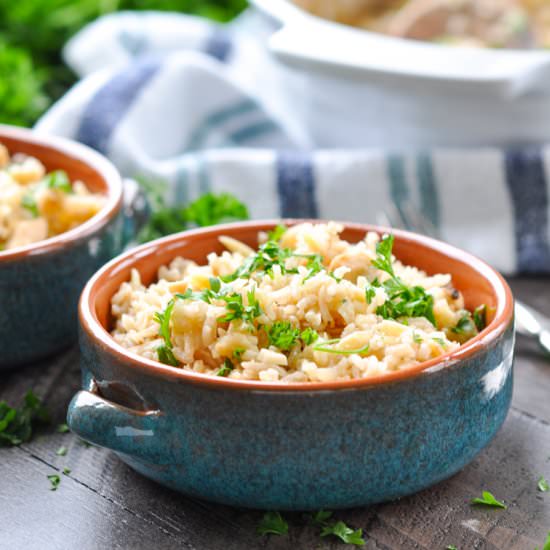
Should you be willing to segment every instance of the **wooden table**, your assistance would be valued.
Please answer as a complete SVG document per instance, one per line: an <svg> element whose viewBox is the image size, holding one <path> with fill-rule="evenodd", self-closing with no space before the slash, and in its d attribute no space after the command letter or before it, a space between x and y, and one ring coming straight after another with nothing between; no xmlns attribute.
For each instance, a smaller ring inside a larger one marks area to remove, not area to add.
<svg viewBox="0 0 550 550"><path fill-rule="evenodd" d="M83 445L74 435L56 433L56 425L64 421L67 404L79 386L78 351L72 350L50 361L0 375L0 398L18 404L27 389L32 388L43 398L53 417L51 427L38 432L32 441L17 447L0 449L0 549L8 550L181 549L230 550L258 549L322 549L347 547L336 540L320 539L318 530L307 522L302 514L284 514L290 525L289 536L259 537L255 531L262 512L236 509L187 498L155 484L132 471L108 450ZM443 549L452 544L459 549L530 550L542 546L550 527L550 494L537 491L537 480L542 475L550 480L550 361L543 359L531 343L519 340L517 350L513 406L504 426L490 446L459 474L433 488L392 503L335 513L337 517L357 528L362 526L367 538L366 549ZM550 315L550 286L546 280L522 279L511 282L517 296ZM469 501L486 489L508 504L507 510L472 507ZM71 469L70 475L63 475L58 490L52 492L46 475L60 472L66 465ZM68 448L67 456L56 456L56 450L62 445Z"/></svg>

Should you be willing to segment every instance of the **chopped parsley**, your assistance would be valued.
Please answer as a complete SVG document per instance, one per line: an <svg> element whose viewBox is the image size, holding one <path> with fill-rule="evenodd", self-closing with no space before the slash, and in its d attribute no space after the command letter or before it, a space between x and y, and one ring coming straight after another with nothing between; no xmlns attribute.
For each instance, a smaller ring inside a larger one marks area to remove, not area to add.
<svg viewBox="0 0 550 550"><path fill-rule="evenodd" d="M416 331L413 330L413 336L412 334L413 342L417 344L421 344L423 341L420 335L417 334Z"/></svg>
<svg viewBox="0 0 550 550"><path fill-rule="evenodd" d="M321 532L321 537L329 536L333 536L337 537L345 543L358 546L362 546L366 543L362 535L362 529L354 530L346 525L343 521L338 521L332 524L324 526Z"/></svg>
<svg viewBox="0 0 550 550"><path fill-rule="evenodd" d="M22 197L21 202L21 206L30 212L34 218L38 218L39 214L38 206L35 197L31 194L27 194Z"/></svg>
<svg viewBox="0 0 550 550"><path fill-rule="evenodd" d="M473 313L473 320L476 327L479 332L480 332L486 327L487 323L487 304L482 304L475 309Z"/></svg>
<svg viewBox="0 0 550 550"><path fill-rule="evenodd" d="M336 339L328 340L321 343L313 347L313 350L318 351L342 355L362 354L367 352L369 348L369 344L357 349L347 350L341 350L332 348L326 346L340 342L342 340L339 338Z"/></svg>
<svg viewBox="0 0 550 550"><path fill-rule="evenodd" d="M550 531L547 536L546 540L541 550L550 550ZM538 548L535 548L535 550L538 550Z"/></svg>
<svg viewBox="0 0 550 550"><path fill-rule="evenodd" d="M225 377L227 377L234 368L235 368L233 363L232 363L230 359L226 358L221 368L217 371L216 376Z"/></svg>
<svg viewBox="0 0 550 550"><path fill-rule="evenodd" d="M68 451L67 447L63 446L62 446L57 449L56 454L58 456L64 456L66 455Z"/></svg>
<svg viewBox="0 0 550 550"><path fill-rule="evenodd" d="M502 502L497 500L491 493L487 491L482 491L482 498L475 498L470 502L473 504L483 505L487 506L500 508L507 509L507 506Z"/></svg>
<svg viewBox="0 0 550 550"><path fill-rule="evenodd" d="M539 491L542 492L547 492L550 490L550 486L548 482L545 478L541 476L538 481L537 486Z"/></svg>
<svg viewBox="0 0 550 550"><path fill-rule="evenodd" d="M66 423L62 423L57 426L57 432L60 433L67 433L70 431L69 427Z"/></svg>
<svg viewBox="0 0 550 550"><path fill-rule="evenodd" d="M323 525L332 517L333 513L330 511L323 510L319 510L313 514L311 518L313 522L319 525Z"/></svg>
<svg viewBox="0 0 550 550"><path fill-rule="evenodd" d="M71 473L71 469L67 467L64 467L63 470L63 474L68 475Z"/></svg>
<svg viewBox="0 0 550 550"><path fill-rule="evenodd" d="M60 476L57 474L49 474L51 475L47 475L48 480L49 480L51 485L50 490L55 491L59 487L61 480Z"/></svg>
<svg viewBox="0 0 550 550"><path fill-rule="evenodd" d="M470 334L475 333L476 329L475 325L469 313L467 311L459 320L456 326L451 329L451 332L461 335Z"/></svg>
<svg viewBox="0 0 550 550"><path fill-rule="evenodd" d="M142 243L167 235L179 232L187 229L191 226L198 226L203 227L231 221L244 220L249 218L247 207L233 195L229 193L214 194L210 193L203 195L186 207L180 208L173 208L167 207L165 201L157 191L163 187L164 182L140 180L140 185L148 196L150 202L153 206L153 211L148 222L138 235L137 240Z"/></svg>
<svg viewBox="0 0 550 550"><path fill-rule="evenodd" d="M257 528L257 532L261 535L271 534L278 535L286 535L288 532L288 523L284 519L279 512L266 512L264 515Z"/></svg>
<svg viewBox="0 0 550 550"><path fill-rule="evenodd" d="M366 289L366 299L369 304L374 296L373 287L383 287L388 297L385 303L377 307L376 313L386 319L399 319L405 317L424 317L435 326L436 324L433 309L434 302L433 297L421 286L410 287L395 275L392 262L392 252L394 240L394 235L385 235L376 246L377 258L371 262L373 266L389 275L390 279L382 283L376 280Z"/></svg>
<svg viewBox="0 0 550 550"><path fill-rule="evenodd" d="M439 344L441 347L445 349L447 346L447 345L444 339L439 337L432 337L432 340Z"/></svg>
<svg viewBox="0 0 550 550"><path fill-rule="evenodd" d="M233 356L235 359L240 361L242 356L245 352L246 351L245 348L235 348L233 351Z"/></svg>
<svg viewBox="0 0 550 550"><path fill-rule="evenodd" d="M278 242L286 232L288 228L285 226L281 224L279 224L272 230L268 232L268 240Z"/></svg>
<svg viewBox="0 0 550 550"><path fill-rule="evenodd" d="M255 289L247 292L248 305L244 305L242 294L235 293L218 297L226 302L226 307L228 311L224 316L218 318L218 322L230 322L236 320L242 320L252 325L253 325L255 319L263 314L259 303L255 295Z"/></svg>
<svg viewBox="0 0 550 550"><path fill-rule="evenodd" d="M33 427L36 423L46 423L50 420L48 413L41 401L30 389L25 395L23 405L19 409L10 407L5 401L0 401L0 446L15 446L31 439Z"/></svg>
<svg viewBox="0 0 550 550"><path fill-rule="evenodd" d="M73 192L72 186L68 176L66 172L62 170L53 171L46 175L43 181L44 186L49 189L58 190L69 194Z"/></svg>
<svg viewBox="0 0 550 550"><path fill-rule="evenodd" d="M284 351L290 350L297 342L300 335L300 331L298 328L294 328L289 321L276 321L267 329L267 333L270 345L272 345Z"/></svg>
<svg viewBox="0 0 550 550"><path fill-rule="evenodd" d="M458 550L456 546L454 545L448 545L446 548L446 550Z"/></svg>
<svg viewBox="0 0 550 550"><path fill-rule="evenodd" d="M170 319L175 303L173 299L169 301L169 302L166 308L163 312L155 312L154 319L159 325L159 334L164 341L164 344L158 347L156 351L160 362L173 366L178 366L178 361L172 352L173 345L171 341L170 330Z"/></svg>
<svg viewBox="0 0 550 550"><path fill-rule="evenodd" d="M303 342L306 346L313 344L314 342L318 340L319 336L319 335L315 330L310 327L308 327L302 331L300 335L300 337Z"/></svg>

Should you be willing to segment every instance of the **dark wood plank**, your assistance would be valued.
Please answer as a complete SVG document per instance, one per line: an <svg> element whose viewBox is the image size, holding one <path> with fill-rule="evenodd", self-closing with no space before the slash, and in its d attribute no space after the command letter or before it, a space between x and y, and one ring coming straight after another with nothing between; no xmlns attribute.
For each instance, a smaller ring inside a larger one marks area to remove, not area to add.
<svg viewBox="0 0 550 550"><path fill-rule="evenodd" d="M30 386L43 398L52 415L52 424L39 432L32 441L16 449L0 449L2 472L0 484L0 506L3 516L0 532L0 548L132 548L249 549L342 548L337 541L319 538L318 529L308 524L302 514L288 514L291 529L288 537L258 537L254 531L262 513L221 506L186 498L143 478L124 465L114 454L104 449L83 446L73 434L58 434L54 427L64 420L67 404L80 384L77 350L71 350L56 358L22 370L0 375L0 398L16 404ZM513 409L504 427L489 447L461 473L435 487L400 501L336 514L351 525L364 528L368 538L367 549L438 549L454 543L458 548L529 550L540 547L550 527L550 495L537 492L536 483L540 474L550 479L550 365L527 342L519 341ZM511 282L516 294L528 303L550 314L550 298L545 280L523 280ZM480 494L486 488L510 505L506 511L475 508L470 505L471 498ZM60 490L51 492L46 475L64 467L71 467L71 475L63 477ZM58 457L54 452L61 445L69 448L66 457Z"/></svg>

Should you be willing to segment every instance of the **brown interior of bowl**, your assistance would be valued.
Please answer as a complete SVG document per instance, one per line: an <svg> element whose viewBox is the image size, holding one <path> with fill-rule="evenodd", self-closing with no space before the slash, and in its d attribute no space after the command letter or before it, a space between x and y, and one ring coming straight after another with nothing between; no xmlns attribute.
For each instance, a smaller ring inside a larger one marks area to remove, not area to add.
<svg viewBox="0 0 550 550"><path fill-rule="evenodd" d="M0 125L0 142L8 148L10 155L21 153L37 158L44 164L47 172L55 170L65 170L71 182L82 181L90 191L108 196L107 203L98 214L83 224L60 235L19 248L6 251L0 251L1 260L19 258L29 252L44 251L62 246L72 239L91 231L96 230L118 213L122 203L122 185L119 174L109 161L94 151L78 143L57 137L38 134L30 130Z"/></svg>
<svg viewBox="0 0 550 550"><path fill-rule="evenodd" d="M242 223L216 227L179 234L145 245L127 253L104 267L88 284L81 300L81 321L84 327L119 353L130 355L133 361L194 378L198 377L220 383L219 379L165 366L131 354L117 345L107 332L111 329L110 299L122 283L129 280L131 268L136 268L140 273L143 282L147 285L156 280L158 268L179 256L201 263L205 262L207 254L225 250L218 240L220 235L229 235L253 247L257 246L257 232L272 229L276 221ZM483 333L467 343L455 355L467 348L478 349L485 331L496 330L502 332L512 319L512 297L509 288L500 275L483 262L449 245L424 237L400 231L393 231L395 238L394 253L403 263L418 266L429 274L451 273L455 287L463 293L467 309L473 309L481 304L487 304L491 310L491 323ZM346 224L343 237L353 243L362 239L367 231L385 232L383 228L356 224ZM438 358L414 368L390 373L379 377L385 379L405 377L414 371L421 371L442 359ZM271 386L265 383L224 379L223 383L255 384L265 389ZM323 387L332 387L330 383L305 383L301 389ZM331 384L342 385L360 383L373 383L373 379L362 379ZM295 220L284 220L288 226L300 222ZM301 384L286 384L285 386L296 388ZM281 383L271 385L281 389Z"/></svg>

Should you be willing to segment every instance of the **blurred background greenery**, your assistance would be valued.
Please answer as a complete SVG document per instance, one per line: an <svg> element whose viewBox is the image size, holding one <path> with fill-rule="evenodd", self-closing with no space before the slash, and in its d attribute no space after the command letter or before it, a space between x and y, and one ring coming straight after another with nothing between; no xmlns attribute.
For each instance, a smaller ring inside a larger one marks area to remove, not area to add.
<svg viewBox="0 0 550 550"><path fill-rule="evenodd" d="M0 123L31 126L50 104L59 98L76 80L76 76L61 60L61 50L66 41L87 23L102 15L122 10L161 10L200 15L222 22L230 20L247 6L246 0L0 0Z"/></svg>

